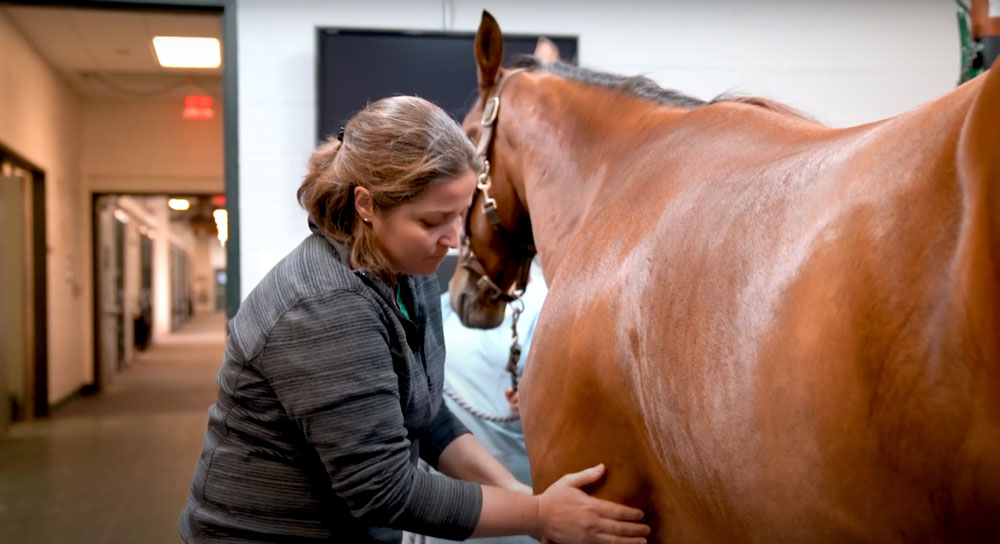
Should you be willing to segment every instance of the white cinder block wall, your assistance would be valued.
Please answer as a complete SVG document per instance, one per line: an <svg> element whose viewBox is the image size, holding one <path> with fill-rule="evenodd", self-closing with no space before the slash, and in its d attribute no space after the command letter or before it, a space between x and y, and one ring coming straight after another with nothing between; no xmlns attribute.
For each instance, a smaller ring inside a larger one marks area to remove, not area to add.
<svg viewBox="0 0 1000 544"><path fill-rule="evenodd" d="M245 297L267 271L307 234L305 215L293 197L315 143L316 26L398 29L475 31L483 8L490 10L505 32L578 35L580 65L615 73L646 74L664 86L707 99L726 91L763 96L791 104L830 126L849 126L895 115L954 88L959 71L959 44L954 1L946 0L609 0L386 0L362 1L302 0L238 0L237 13L238 36L241 290Z"/></svg>

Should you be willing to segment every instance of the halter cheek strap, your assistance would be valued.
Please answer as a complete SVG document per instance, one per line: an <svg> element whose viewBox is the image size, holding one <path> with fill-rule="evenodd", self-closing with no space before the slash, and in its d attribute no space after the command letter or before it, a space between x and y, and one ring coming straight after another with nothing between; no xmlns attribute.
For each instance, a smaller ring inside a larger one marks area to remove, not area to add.
<svg viewBox="0 0 1000 544"><path fill-rule="evenodd" d="M477 193L481 193L483 199L481 208L490 225L503 233L509 238L515 238L515 234L504 227L497 211L497 201L491 196L492 180L488 157L491 150L501 103L500 98L506 83L515 76L529 69L519 68L506 73L485 103L481 124L483 128L477 147L477 157L483 165L477 179ZM533 241L515 246L514 251L523 259L511 294L506 293L496 285L486 272L484 267L471 248L471 237L469 225L471 210L466 216L466 227L463 242L463 252L466 256L461 264L479 276L478 288L487 298L508 302L519 299L526 286L530 268L530 262L536 251ZM530 227L527 236L531 238Z"/></svg>
<svg viewBox="0 0 1000 544"><path fill-rule="evenodd" d="M484 106L483 115L481 123L483 130L477 148L477 157L483 159L487 158L493 140L495 124L499 114L500 106L500 97L504 87L508 81L519 74L530 70L526 68L520 68L509 71L499 82Z"/></svg>
<svg viewBox="0 0 1000 544"><path fill-rule="evenodd" d="M477 180L477 190L482 193L483 199L482 210L488 221L493 227L512 237L514 233L507 230L503 225L498 214L496 200L489 194L492 186L491 167L488 156L492 148L501 102L500 98L506 83L519 74L529 70L525 68L519 68L510 71L501 79L484 105L483 116L481 121L482 131L477 148L477 159L483 164ZM524 244L519 248L520 252L533 255L536 251L532 240L530 244ZM531 232L529 228L528 233L530 238Z"/></svg>

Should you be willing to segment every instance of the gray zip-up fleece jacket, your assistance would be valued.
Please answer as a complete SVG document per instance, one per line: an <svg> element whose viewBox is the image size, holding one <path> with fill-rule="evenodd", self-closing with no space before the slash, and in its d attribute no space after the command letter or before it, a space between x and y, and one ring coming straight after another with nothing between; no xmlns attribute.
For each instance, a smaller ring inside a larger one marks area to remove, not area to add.
<svg viewBox="0 0 1000 544"><path fill-rule="evenodd" d="M181 536L188 543L276 542L285 543L399 543L402 530L454 539L468 538L478 521L482 502L481 487L417 469L418 454L434 466L442 450L459 435L467 431L442 403L444 346L436 277L401 277L401 297L411 316L409 320L396 308L394 291L366 271L351 271L344 246L314 232L269 272L247 298L232 321L223 365L217 377L220 387L217 403L210 408L208 429L187 504L179 523Z"/></svg>

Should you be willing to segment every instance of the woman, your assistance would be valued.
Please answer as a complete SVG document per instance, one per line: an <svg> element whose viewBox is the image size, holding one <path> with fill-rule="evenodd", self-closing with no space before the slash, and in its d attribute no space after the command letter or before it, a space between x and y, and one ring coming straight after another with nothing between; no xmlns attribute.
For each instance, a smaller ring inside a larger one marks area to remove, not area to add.
<svg viewBox="0 0 1000 544"><path fill-rule="evenodd" d="M465 213L475 192L475 151L461 129L437 106L416 97L392 97L371 104L350 120L339 137L323 144L313 155L297 197L309 214L313 233L273 268L247 298L231 322L217 403L211 409L205 444L179 528L186 543L293 542L399 543L402 530L454 539L509 534L529 534L568 543L598 542L639 543L648 532L640 511L590 497L578 488L602 477L601 465L566 477L535 497L474 439L442 403L444 344L435 271L448 248L458 246ZM432 474L416 469L418 455L444 474Z"/></svg>

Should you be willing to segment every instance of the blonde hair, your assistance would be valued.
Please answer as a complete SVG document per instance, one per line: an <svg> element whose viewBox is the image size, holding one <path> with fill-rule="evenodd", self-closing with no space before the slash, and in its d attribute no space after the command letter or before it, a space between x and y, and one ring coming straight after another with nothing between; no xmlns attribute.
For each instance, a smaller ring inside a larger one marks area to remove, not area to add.
<svg viewBox="0 0 1000 544"><path fill-rule="evenodd" d="M433 183L449 180L476 169L476 151L462 130L442 109L426 100L411 96L396 96L375 101L353 116L344 127L342 143L337 137L330 137L316 149L309 160L307 173L297 192L298 200L318 228L324 233L348 247L351 268L365 268L390 284L394 283L394 274L370 227L356 215L354 200L354 187L364 187L371 193L375 213L385 213L408 201L420 198Z"/></svg>

